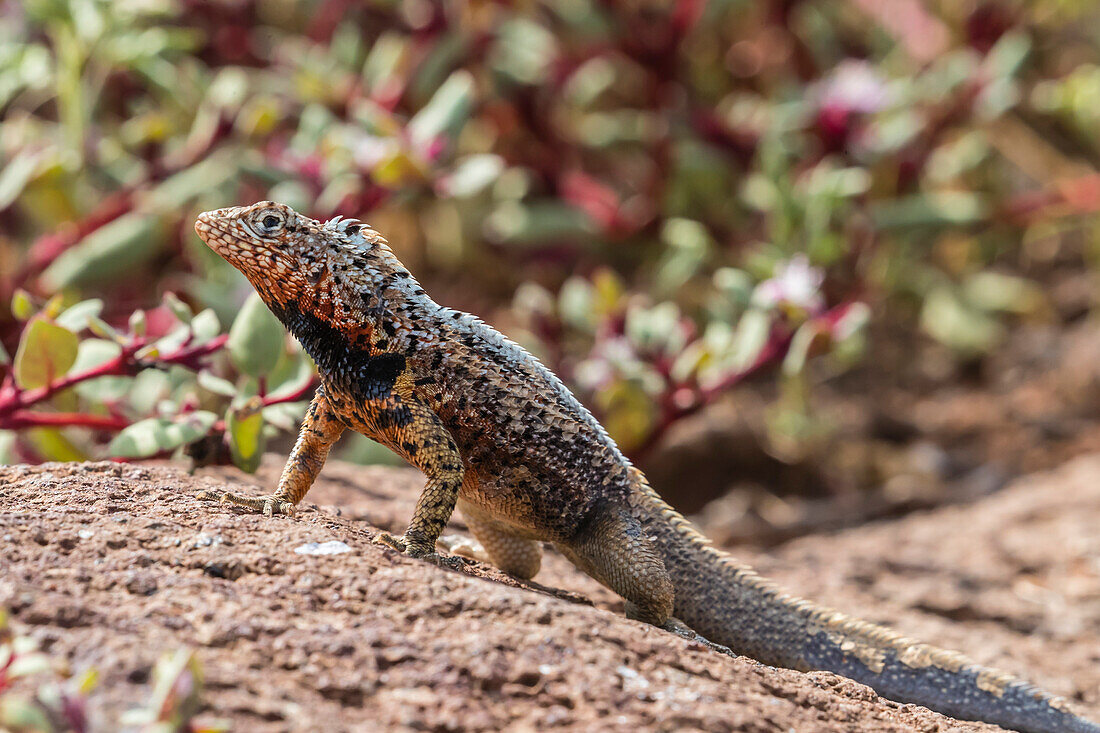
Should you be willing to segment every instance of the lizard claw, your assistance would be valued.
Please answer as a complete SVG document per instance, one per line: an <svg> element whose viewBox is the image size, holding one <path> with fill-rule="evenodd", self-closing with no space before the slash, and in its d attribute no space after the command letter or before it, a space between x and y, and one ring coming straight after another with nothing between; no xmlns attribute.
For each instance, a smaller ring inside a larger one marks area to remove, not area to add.
<svg viewBox="0 0 1100 733"><path fill-rule="evenodd" d="M659 628L691 641L697 642L714 651L733 657L739 656L728 647L712 642L678 620L674 618L670 618Z"/></svg>
<svg viewBox="0 0 1100 733"><path fill-rule="evenodd" d="M423 560L439 567L452 570L462 570L468 562L464 559L452 556L444 556L432 550L425 551L420 547L410 544L404 535L395 536L387 532L381 532L374 538L373 542L393 549L407 556Z"/></svg>
<svg viewBox="0 0 1100 733"><path fill-rule="evenodd" d="M290 516L296 513L295 505L274 494L258 497L245 496L229 492L218 492L208 491L201 494L199 498L212 498L220 501L246 507L269 517L280 514Z"/></svg>
<svg viewBox="0 0 1100 733"><path fill-rule="evenodd" d="M264 501L263 514L268 517L280 514L287 516L292 516L296 513L296 509L295 505L291 503L274 496L261 497Z"/></svg>
<svg viewBox="0 0 1100 733"><path fill-rule="evenodd" d="M407 544L404 536L394 536L387 532L380 532L373 540L373 542L390 548L404 554L407 549Z"/></svg>

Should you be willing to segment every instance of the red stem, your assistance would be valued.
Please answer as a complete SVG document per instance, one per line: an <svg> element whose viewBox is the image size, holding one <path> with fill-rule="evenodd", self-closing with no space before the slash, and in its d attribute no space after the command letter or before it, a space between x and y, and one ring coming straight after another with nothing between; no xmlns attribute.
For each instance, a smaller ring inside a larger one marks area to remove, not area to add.
<svg viewBox="0 0 1100 733"><path fill-rule="evenodd" d="M105 376L121 376L130 374L133 367L131 362L134 349L128 346L120 355L109 361L85 371L72 374L38 388L22 391L17 391L7 399L0 401L0 416L39 403L57 393L87 380Z"/></svg>
<svg viewBox="0 0 1100 733"><path fill-rule="evenodd" d="M705 389L698 389L692 402L685 406L677 406L668 395L662 404L662 414L657 424L643 442L630 453L633 460L639 460L652 450L674 423L700 410L713 402L723 393L767 367L781 360L786 355L795 331L774 327L768 341L752 364L740 371L732 372L716 384ZM812 319L816 322L833 326L847 313L853 303L845 302Z"/></svg>
<svg viewBox="0 0 1100 733"><path fill-rule="evenodd" d="M16 429L38 426L77 426L108 430L121 430L129 425L130 421L120 415L102 416L74 413L55 413L29 412L25 409L48 399L55 394L83 382L100 377L132 375L146 366L134 356L145 344L145 339L137 338L127 345L117 357L95 367L68 375L41 387L29 390L19 390L9 378L0 389L0 429ZM221 349L228 339L228 334L222 334L202 344L181 348L175 352L157 358L153 363L163 365L173 364L196 370L201 367L200 359Z"/></svg>
<svg viewBox="0 0 1100 733"><path fill-rule="evenodd" d="M124 429L130 425L130 421L122 417L94 415L78 413L47 413L18 410L5 417L0 417L0 429L16 430L31 427L83 427L95 429L116 431Z"/></svg>

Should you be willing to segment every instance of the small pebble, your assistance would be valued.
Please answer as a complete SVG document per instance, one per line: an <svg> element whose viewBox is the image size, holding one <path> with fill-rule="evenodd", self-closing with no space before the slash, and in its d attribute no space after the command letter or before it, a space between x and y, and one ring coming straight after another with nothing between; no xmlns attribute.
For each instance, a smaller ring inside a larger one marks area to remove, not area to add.
<svg viewBox="0 0 1100 733"><path fill-rule="evenodd" d="M352 548L345 543L339 541L332 540L321 543L309 542L294 549L295 553L299 554L319 556L324 555L333 555L351 552Z"/></svg>
<svg viewBox="0 0 1100 733"><path fill-rule="evenodd" d="M220 544L223 542L223 538L219 535L211 535L204 532L199 534L194 541L192 546L196 548Z"/></svg>

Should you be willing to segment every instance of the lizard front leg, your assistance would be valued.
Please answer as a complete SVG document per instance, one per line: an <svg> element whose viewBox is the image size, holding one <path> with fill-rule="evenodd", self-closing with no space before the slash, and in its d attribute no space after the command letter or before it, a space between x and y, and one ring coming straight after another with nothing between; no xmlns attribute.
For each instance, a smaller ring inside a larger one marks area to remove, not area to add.
<svg viewBox="0 0 1100 733"><path fill-rule="evenodd" d="M463 462L454 439L431 409L412 395L403 399L395 393L383 399L367 401L366 422L373 426L375 434L371 436L388 445L426 475L427 483L417 502L412 518L404 535L397 537L384 533L377 540L412 557L433 556L436 542L453 512L464 475Z"/></svg>
<svg viewBox="0 0 1100 733"><path fill-rule="evenodd" d="M285 466L274 494L260 497L251 497L228 492L221 495L222 500L254 509L269 517L275 514L293 514L296 506L308 492L326 459L331 447L345 430L345 426L333 409L326 396L323 385L317 389L304 418L297 440Z"/></svg>

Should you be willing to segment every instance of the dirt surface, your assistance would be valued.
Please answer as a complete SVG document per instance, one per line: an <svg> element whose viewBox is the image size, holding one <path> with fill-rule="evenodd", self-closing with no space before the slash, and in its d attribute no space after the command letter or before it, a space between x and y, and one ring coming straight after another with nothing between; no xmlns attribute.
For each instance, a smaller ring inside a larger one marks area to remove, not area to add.
<svg viewBox="0 0 1100 733"><path fill-rule="evenodd" d="M297 518L265 518L199 498L201 490L274 484L282 459L270 455L255 479L228 469L205 469L195 478L170 465L70 464L0 467L0 604L11 609L15 626L76 669L94 665L103 675L92 705L100 730L148 695L150 669L159 655L185 645L197 648L207 681L205 717L229 719L236 730L731 730L775 731L994 730L879 699L867 688L828 673L800 674L714 653L700 645L622 618L619 600L550 552L536 585L522 586L479 564L459 573L401 557L370 542L380 528L400 532L423 481L416 471L328 464ZM1100 716L1100 458L1089 456L975 502L827 536L812 536L763 552L737 551L793 590L1023 675L1079 702L1083 713ZM315 557L294 552L308 542L346 542L347 553Z"/></svg>

